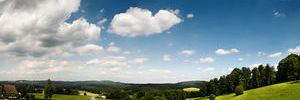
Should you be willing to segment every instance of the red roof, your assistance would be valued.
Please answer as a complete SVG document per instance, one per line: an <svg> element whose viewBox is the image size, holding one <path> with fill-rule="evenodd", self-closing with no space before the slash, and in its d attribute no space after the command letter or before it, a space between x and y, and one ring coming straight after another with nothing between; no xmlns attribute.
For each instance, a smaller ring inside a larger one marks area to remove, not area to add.
<svg viewBox="0 0 300 100"><path fill-rule="evenodd" d="M3 89L4 87L4 92L7 93L18 93L18 91L17 91L15 86L13 85L4 85Z"/></svg>

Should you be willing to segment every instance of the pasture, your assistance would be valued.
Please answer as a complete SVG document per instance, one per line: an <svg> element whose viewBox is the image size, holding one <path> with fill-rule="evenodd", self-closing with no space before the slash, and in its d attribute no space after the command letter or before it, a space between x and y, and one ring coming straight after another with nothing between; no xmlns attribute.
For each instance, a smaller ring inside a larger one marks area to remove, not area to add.
<svg viewBox="0 0 300 100"><path fill-rule="evenodd" d="M195 88L191 87L193 88L184 88L183 90L187 92L196 92L201 90L199 88Z"/></svg>

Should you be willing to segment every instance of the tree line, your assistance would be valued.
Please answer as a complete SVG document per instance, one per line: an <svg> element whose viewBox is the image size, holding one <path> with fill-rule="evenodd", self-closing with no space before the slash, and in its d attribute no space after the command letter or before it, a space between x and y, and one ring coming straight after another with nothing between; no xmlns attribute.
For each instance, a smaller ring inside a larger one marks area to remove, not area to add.
<svg viewBox="0 0 300 100"><path fill-rule="evenodd" d="M290 54L285 58L280 61L277 67L277 72L274 67L275 66L270 66L269 64L265 65L259 65L259 66L252 69L252 71L249 67L235 68L234 68L230 74L221 76L220 78L214 78L200 86L200 92L196 93L195 97L199 97L208 96L212 94L216 95L220 95L225 94L237 92L239 90L247 90L265 86L270 85L277 83L289 81L298 80L300 79L300 56L295 54Z"/></svg>

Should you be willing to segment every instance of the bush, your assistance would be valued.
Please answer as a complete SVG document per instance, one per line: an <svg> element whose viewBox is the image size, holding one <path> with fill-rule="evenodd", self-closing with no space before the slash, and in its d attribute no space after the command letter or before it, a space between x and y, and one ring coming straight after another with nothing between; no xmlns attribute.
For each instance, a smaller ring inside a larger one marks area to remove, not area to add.
<svg viewBox="0 0 300 100"><path fill-rule="evenodd" d="M242 85L240 85L236 87L235 90L235 94L238 95L242 95L244 90Z"/></svg>
<svg viewBox="0 0 300 100"><path fill-rule="evenodd" d="M25 98L25 100L35 100L35 95L26 95Z"/></svg>
<svg viewBox="0 0 300 100"><path fill-rule="evenodd" d="M209 97L209 100L215 100L216 96L213 94L212 93Z"/></svg>

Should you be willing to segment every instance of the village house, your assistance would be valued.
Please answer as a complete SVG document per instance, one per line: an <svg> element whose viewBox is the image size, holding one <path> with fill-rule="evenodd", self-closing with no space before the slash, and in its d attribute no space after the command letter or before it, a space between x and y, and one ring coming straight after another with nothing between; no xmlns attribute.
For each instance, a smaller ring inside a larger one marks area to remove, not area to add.
<svg viewBox="0 0 300 100"><path fill-rule="evenodd" d="M11 99L15 99L19 97L19 93L14 85L3 85L3 86L2 90L3 88L2 92L4 92L2 94L4 98Z"/></svg>

